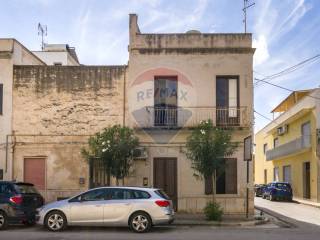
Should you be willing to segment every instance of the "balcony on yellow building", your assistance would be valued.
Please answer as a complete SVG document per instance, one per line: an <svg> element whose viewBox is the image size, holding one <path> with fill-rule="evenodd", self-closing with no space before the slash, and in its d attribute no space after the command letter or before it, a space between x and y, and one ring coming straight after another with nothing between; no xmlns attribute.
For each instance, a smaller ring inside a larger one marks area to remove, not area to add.
<svg viewBox="0 0 320 240"><path fill-rule="evenodd" d="M266 159L267 161L274 160L290 156L296 154L304 152L310 150L311 146L311 140L310 136L302 136L300 137L295 139L284 144L278 146L270 150L266 150Z"/></svg>

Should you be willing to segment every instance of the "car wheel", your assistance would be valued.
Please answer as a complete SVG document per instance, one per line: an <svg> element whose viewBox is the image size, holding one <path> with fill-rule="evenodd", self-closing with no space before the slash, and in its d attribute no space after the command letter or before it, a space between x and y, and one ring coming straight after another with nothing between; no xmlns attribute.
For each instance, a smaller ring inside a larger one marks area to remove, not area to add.
<svg viewBox="0 0 320 240"><path fill-rule="evenodd" d="M7 216L3 211L0 211L0 230L2 230L6 229L8 225L8 221Z"/></svg>
<svg viewBox="0 0 320 240"><path fill-rule="evenodd" d="M262 198L265 199L266 199L266 197L263 193Z"/></svg>
<svg viewBox="0 0 320 240"><path fill-rule="evenodd" d="M150 217L147 213L143 212L137 212L130 217L129 224L131 230L137 233L144 233L150 231L152 224L151 218Z"/></svg>
<svg viewBox="0 0 320 240"><path fill-rule="evenodd" d="M53 231L60 231L64 230L67 226L67 220L65 216L62 212L58 211L53 211L48 214L45 219L45 226L46 226L48 230Z"/></svg>

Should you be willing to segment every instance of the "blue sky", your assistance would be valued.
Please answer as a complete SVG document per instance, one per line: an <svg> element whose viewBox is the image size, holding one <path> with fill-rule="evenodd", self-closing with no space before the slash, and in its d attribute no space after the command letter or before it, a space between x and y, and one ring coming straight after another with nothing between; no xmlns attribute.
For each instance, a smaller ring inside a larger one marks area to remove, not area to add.
<svg viewBox="0 0 320 240"><path fill-rule="evenodd" d="M180 0L176 1L164 0L120 0L116 1L106 0L1 0L0 15L0 37L14 37L31 50L40 50L40 38L37 34L37 26L38 22L48 25L48 35L46 39L47 43L68 43L76 48L80 61L84 64L96 65L117 64L126 64L128 59L127 47L128 43L128 13L135 13L139 14L139 25L142 32L185 32L191 29L197 29L203 32L243 32L242 14L243 0ZM259 78L278 72L299 62L320 53L320 0L256 0L256 4L248 11L248 31L253 33L254 45L257 49L254 58L254 65L255 77ZM272 82L294 90L320 87L320 75L319 60L295 72L273 80ZM283 99L290 93L266 84L262 84L255 88L255 110L271 118L270 111ZM269 121L256 115L255 122L257 131Z"/></svg>

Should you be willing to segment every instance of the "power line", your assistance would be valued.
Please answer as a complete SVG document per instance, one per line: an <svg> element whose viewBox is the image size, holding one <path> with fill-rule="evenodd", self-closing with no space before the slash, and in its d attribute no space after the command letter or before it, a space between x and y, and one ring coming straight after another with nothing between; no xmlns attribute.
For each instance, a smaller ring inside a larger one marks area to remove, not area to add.
<svg viewBox="0 0 320 240"><path fill-rule="evenodd" d="M270 119L272 118L267 117L264 115L258 112L254 109L255 114L256 113L262 117L272 122L275 120Z"/></svg>
<svg viewBox="0 0 320 240"><path fill-rule="evenodd" d="M262 79L259 79L255 78L255 79L263 82L267 84L271 85L275 87L277 87L284 90L288 91L292 93L296 91L295 90L289 89L285 87L272 83L269 82ZM309 97L319 100L320 100L320 98L315 96L313 96L309 94L305 95L308 97Z"/></svg>
<svg viewBox="0 0 320 240"><path fill-rule="evenodd" d="M254 70L253 71L253 72L259 75L260 75L265 78L267 78L269 77L261 73Z"/></svg>
<svg viewBox="0 0 320 240"><path fill-rule="evenodd" d="M306 65L310 63L312 63L320 59L320 54L318 54L314 56L304 60L300 62L299 63L285 69L277 73L267 76L265 76L262 80L273 80L271 79L277 78L284 75L291 73L299 69L300 69ZM255 84L255 86L259 86L258 83L263 81L261 81L261 79L259 79ZM254 72L263 76L264 75L255 71Z"/></svg>

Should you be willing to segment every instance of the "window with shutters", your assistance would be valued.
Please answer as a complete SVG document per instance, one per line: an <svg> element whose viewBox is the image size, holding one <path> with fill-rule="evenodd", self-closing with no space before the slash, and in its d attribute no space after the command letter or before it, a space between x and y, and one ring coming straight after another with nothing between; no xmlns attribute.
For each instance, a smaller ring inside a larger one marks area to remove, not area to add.
<svg viewBox="0 0 320 240"><path fill-rule="evenodd" d="M216 187L216 194L237 194L237 159L235 158L226 158L225 161L224 169L217 172ZM213 181L212 177L209 177L205 179L205 194L210 195L208 194L212 194L213 190Z"/></svg>

